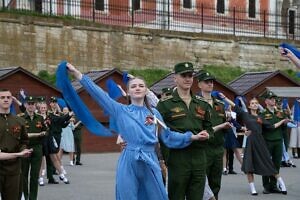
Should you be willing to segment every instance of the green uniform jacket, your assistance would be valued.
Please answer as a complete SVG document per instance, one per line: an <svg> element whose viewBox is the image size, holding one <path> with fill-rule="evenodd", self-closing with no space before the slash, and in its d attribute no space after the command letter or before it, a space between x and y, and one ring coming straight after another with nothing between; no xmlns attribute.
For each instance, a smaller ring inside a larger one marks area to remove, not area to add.
<svg viewBox="0 0 300 200"><path fill-rule="evenodd" d="M285 118L285 114L281 111L275 109L273 114L267 107L263 113L261 113L261 117L268 121L272 124L274 124L280 121ZM263 130L263 136L265 140L270 141L274 141L281 140L282 138L282 127L278 127L278 128L271 130Z"/></svg>
<svg viewBox="0 0 300 200"><path fill-rule="evenodd" d="M223 102L217 99L213 98L213 105L211 111L211 119L212 127L216 126L225 122L226 121L226 117L225 113L224 104ZM220 129L222 130L217 131L214 133L214 137L209 138L208 143L211 146L222 146L223 148L224 142L224 136L225 132L224 129Z"/></svg>
<svg viewBox="0 0 300 200"><path fill-rule="evenodd" d="M213 131L211 121L211 110L210 105L201 98L202 97L192 95L192 99L188 108L184 101L179 97L177 90L175 90L172 95L169 96L165 99L163 99L158 103L157 108L161 114L166 124L171 130L183 133L190 130L194 134L198 134L200 131L205 130L210 134L210 137L213 137ZM194 141L191 145L185 148L203 148L208 143L205 141Z"/></svg>
<svg viewBox="0 0 300 200"><path fill-rule="evenodd" d="M0 150L3 152L11 153L15 153L19 152L23 150L27 147L28 141L28 137L25 126L25 120L17 116L10 114L0 114ZM8 160L4 160L0 161L0 174L3 175L15 175L20 174L21 168L21 160L20 158L16 158L14 159Z"/></svg>
<svg viewBox="0 0 300 200"><path fill-rule="evenodd" d="M32 121L31 119L27 112L25 113L24 113L17 115L21 117L26 121L25 126L28 134L29 133L39 133L47 130L47 128L45 124L44 119L41 115L34 113ZM38 144L42 144L43 137L31 137L33 138L29 138L29 146Z"/></svg>

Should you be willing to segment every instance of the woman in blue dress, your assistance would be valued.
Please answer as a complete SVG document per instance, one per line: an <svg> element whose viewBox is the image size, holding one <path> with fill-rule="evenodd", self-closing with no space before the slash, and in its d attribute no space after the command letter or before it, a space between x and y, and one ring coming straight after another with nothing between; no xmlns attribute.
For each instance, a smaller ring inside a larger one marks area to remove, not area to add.
<svg viewBox="0 0 300 200"><path fill-rule="evenodd" d="M139 78L131 79L128 83L128 94L132 103L129 105L124 105L113 100L87 76L81 74L75 67L68 63L67 67L69 71L75 78L79 80L82 85L91 96L111 117L115 119L116 126L122 137L127 143L125 149L121 152L117 167L116 178L116 200L167 200L168 198L163 183L161 171L155 150L155 145L158 141L158 137L170 148L183 148L189 145L195 140L206 140L209 136L205 130L193 136L192 132L180 133L174 132L167 128L162 121L162 117L156 109L149 106L145 100L147 89L145 82Z"/></svg>

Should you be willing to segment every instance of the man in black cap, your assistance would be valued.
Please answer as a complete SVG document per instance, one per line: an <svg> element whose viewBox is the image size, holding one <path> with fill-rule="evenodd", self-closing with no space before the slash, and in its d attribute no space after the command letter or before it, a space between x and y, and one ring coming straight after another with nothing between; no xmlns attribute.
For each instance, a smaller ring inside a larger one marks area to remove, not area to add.
<svg viewBox="0 0 300 200"><path fill-rule="evenodd" d="M157 108L161 114L167 126L172 130L183 133L187 131L191 131L195 134L201 132L202 136L202 141L193 142L190 146L182 149L169 149L169 154L165 161L168 167L168 194L170 200L179 199L195 200L204 198L203 197L205 183L206 165L206 158L205 151L206 141L211 133L213 132L211 122L211 113L209 104L191 93L191 87L193 83L193 77L194 69L192 63L188 62L175 64L174 71L175 72L174 79L177 88L172 92L171 97L162 100L158 103Z"/></svg>
<svg viewBox="0 0 300 200"><path fill-rule="evenodd" d="M25 200L29 199L32 200L36 200L38 193L38 183L39 173L41 165L43 153L42 148L43 138L45 137L47 129L46 125L44 122L44 118L40 115L36 113L36 99L32 96L27 96L25 100L26 101L25 105L26 109L25 113L18 114L26 121L26 128L28 133L29 141L29 148L33 148L33 152L31 157L22 159L23 191L24 196ZM29 175L31 177L28 179Z"/></svg>
<svg viewBox="0 0 300 200"><path fill-rule="evenodd" d="M283 136L282 133L282 127L281 127L271 130L266 130L263 132L263 136L265 140L273 161L275 167L278 171L279 174L279 172L281 163L282 153L283 152L282 147ZM261 115L264 119L268 121L272 124L274 124L280 121L285 118L285 116L283 112L279 110L276 109L276 101L277 95L270 91L266 91L262 96L265 100L266 107L264 112ZM275 178L276 177L262 176L264 190L263 192L264 194L273 193L281 193L276 184L277 182Z"/></svg>
<svg viewBox="0 0 300 200"><path fill-rule="evenodd" d="M172 88L171 88L165 87L167 88L163 88L162 91L161 95L160 96L160 100L167 100L165 99L169 98L173 96L171 95L173 91Z"/></svg>

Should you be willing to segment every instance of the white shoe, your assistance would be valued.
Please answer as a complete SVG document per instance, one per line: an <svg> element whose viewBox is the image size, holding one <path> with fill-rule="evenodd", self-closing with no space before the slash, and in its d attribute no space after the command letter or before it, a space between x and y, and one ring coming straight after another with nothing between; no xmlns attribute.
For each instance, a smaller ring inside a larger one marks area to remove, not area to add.
<svg viewBox="0 0 300 200"><path fill-rule="evenodd" d="M66 184L70 184L70 183L66 177L62 174L59 176L60 181L61 180L62 181Z"/></svg>
<svg viewBox="0 0 300 200"><path fill-rule="evenodd" d="M74 166L74 165L73 161L70 161L70 166Z"/></svg>
<svg viewBox="0 0 300 200"><path fill-rule="evenodd" d="M43 177L40 177L38 181L39 181L39 184L40 186L44 186L44 182Z"/></svg>

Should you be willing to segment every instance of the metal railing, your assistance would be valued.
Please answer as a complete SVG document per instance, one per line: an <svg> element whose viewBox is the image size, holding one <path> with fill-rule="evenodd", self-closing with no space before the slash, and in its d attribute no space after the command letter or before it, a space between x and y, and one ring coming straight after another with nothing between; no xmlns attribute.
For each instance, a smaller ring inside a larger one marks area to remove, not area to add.
<svg viewBox="0 0 300 200"><path fill-rule="evenodd" d="M227 9L223 8L210 7L203 4L192 3L184 6L180 0L81 0L0 0L0 6L2 10L14 12L19 11L51 16L65 16L77 19L92 21L97 23L120 26L135 27L140 27L152 29L157 29L190 32L195 32L219 34L225 34L238 36L259 37L300 40L300 35L299 18L296 14L296 10L288 9L279 13L270 13L269 10L263 10L257 11L254 9L232 7Z"/></svg>

